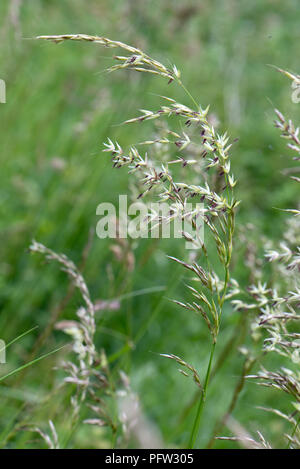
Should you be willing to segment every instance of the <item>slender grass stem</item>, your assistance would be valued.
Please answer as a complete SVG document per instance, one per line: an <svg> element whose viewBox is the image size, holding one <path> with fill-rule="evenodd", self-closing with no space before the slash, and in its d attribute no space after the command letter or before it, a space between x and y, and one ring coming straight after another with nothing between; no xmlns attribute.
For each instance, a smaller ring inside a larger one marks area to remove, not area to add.
<svg viewBox="0 0 300 469"><path fill-rule="evenodd" d="M199 403L195 419L190 438L188 446L188 448L194 448L199 432L200 425L205 401L211 370L216 344L215 340L212 345L208 366L205 379L204 386Z"/></svg>
<svg viewBox="0 0 300 469"><path fill-rule="evenodd" d="M178 84L180 85L187 95L191 100L198 110L199 105L198 104L192 95L182 82L181 80L178 80Z"/></svg>

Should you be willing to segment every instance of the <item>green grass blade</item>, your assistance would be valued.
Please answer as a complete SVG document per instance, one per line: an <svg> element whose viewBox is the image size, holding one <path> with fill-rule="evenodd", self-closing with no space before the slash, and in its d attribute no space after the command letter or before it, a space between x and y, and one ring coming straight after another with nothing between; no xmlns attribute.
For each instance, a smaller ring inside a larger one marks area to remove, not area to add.
<svg viewBox="0 0 300 469"><path fill-rule="evenodd" d="M53 354L57 352L66 346L67 345L63 345L63 346L58 348L39 357L21 366L1 377L0 378L0 382L17 373L32 365Z"/></svg>

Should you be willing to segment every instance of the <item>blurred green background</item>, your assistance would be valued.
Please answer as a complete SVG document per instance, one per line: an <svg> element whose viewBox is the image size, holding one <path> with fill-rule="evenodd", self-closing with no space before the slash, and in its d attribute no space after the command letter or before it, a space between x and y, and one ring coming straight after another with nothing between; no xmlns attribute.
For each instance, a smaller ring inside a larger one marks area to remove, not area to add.
<svg viewBox="0 0 300 469"><path fill-rule="evenodd" d="M125 147L152 134L153 124L118 126L122 121L137 115L137 109L155 109L160 101L156 94L176 96L180 102L189 103L181 91L160 79L124 72L108 75L103 71L112 64L111 51L94 44L66 43L59 46L33 40L36 35L75 33L97 34L138 46L164 63L175 63L182 72L183 81L202 106L210 105L219 130L228 129L232 139L239 138L233 149L232 168L239 181L237 193L242 202L238 214L238 226L243 227L250 221L255 227L247 236L259 246L261 236L281 237L284 215L273 207L286 208L295 205L296 189L281 172L294 165L273 124L275 106L297 122L300 106L292 103L290 83L269 64L298 72L299 2L295 0L227 0L159 0L138 2L134 0L27 0L17 2L0 0L0 76L7 84L7 104L1 104L0 246L0 337L7 342L36 324L39 328L7 350L7 365L1 365L1 374L66 342L66 336L48 327L57 312L60 318L73 318L81 300L75 293L64 302L69 282L56 266L45 265L40 258L30 256L27 251L32 237L80 264L91 232L97 224L96 207L101 202L117 202L119 193L130 194L130 182L126 170L113 172L109 159L101 150L108 136L119 141ZM94 299L121 299L120 310L100 312L96 345L105 349L112 362L112 372L116 377L121 368L130 376L133 390L139 395L144 413L157 427L167 445L183 445L189 435L191 416L183 414L195 391L193 382L180 375L175 364L160 357L158 353L172 353L182 356L205 372L209 343L205 327L200 320L170 302L169 298L183 299L186 295L184 284L186 273L166 259L166 254L184 255L183 242L149 241L132 244L135 266L133 270L117 259L112 249L113 242L94 238L84 268L84 274ZM63 351L27 369L26 373L7 380L0 387L0 442L8 447L42 447L43 443L28 438L28 432L13 432L14 425L29 422L43 426L51 417L66 442L65 417L70 411L67 394L56 395L44 406L38 404L48 393L56 389L62 377L52 368L63 356ZM258 409L258 405L288 408L287 402L278 402L278 394L247 383L233 415L251 432L259 429L273 441L285 431L282 422ZM235 351L227 360L211 384L201 432L202 444L207 442L217 418L225 412L244 359ZM110 437L105 431L83 426L73 434L72 447L102 447L110 444ZM220 345L229 339L241 316L228 307L223 322ZM233 275L246 286L249 274L243 260L244 251L238 243ZM39 339L46 329L51 331L44 340Z"/></svg>

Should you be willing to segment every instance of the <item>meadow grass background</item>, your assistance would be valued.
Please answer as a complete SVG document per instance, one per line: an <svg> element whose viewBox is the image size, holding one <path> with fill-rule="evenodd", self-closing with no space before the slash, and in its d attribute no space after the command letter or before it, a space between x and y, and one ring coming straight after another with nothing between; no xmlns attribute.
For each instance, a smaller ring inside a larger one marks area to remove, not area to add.
<svg viewBox="0 0 300 469"><path fill-rule="evenodd" d="M175 1L29 0L21 2L18 24L9 15L10 1L2 0L0 6L0 77L7 83L7 103L0 105L1 138L0 211L1 242L0 251L0 337L7 342L33 326L39 328L7 350L7 365L0 365L2 374L68 341L64 333L52 331L44 342L37 342L68 289L68 281L56 266L45 265L40 259L29 255L27 250L32 237L58 252L64 252L79 265L91 230L95 230L97 221L96 208L100 202L117 202L119 193L130 194L130 179L125 171L113 171L108 157L102 153L102 142L109 136L125 146L149 136L153 130L151 122L141 126L121 127L120 122L137 115L137 108L155 109L160 101L156 94L177 96L179 101L189 104L181 91L159 79L126 72L108 75L103 71L112 63L111 52L92 44L68 43L57 46L32 40L37 35L75 33L98 34L140 47L164 63L175 63L182 72L185 84L203 107L211 103L211 111L220 122L219 130L228 129L232 138L239 138L233 149L232 168L239 181L237 192L242 201L237 218L238 227L246 229L246 236L259 246L262 236L281 237L284 215L273 207L287 208L295 205L296 189L281 172L293 164L272 123L274 106L297 122L300 106L292 103L290 84L268 63L298 72L299 8L298 0ZM190 430L191 416L182 414L196 391L193 382L180 375L175 364L160 357L157 353L175 353L205 371L209 344L205 326L198 318L171 303L168 298L184 299L185 272L167 260L166 254L184 256L184 242L147 240L134 244L135 268L131 273L116 260L110 248L112 241L100 240L95 236L83 271L94 299L121 299L120 310L99 312L96 346L104 348L111 361L112 373L116 381L120 368L130 376L133 389L140 397L145 415L156 425L167 445L184 445ZM67 422L70 411L68 389L62 393L56 391L62 376L52 368L64 357L64 350L2 383L0 387L0 444L7 447L42 447L43 443L24 431L14 432L14 425L37 424L43 427L51 417L64 444L79 447L102 447L111 445L109 432L80 425L70 440ZM255 407L260 406L284 407L275 391L264 390L248 382L235 409L234 417L251 431L262 430L266 437L275 440L285 430L282 422ZM244 360L236 351L230 355L211 384L201 431L202 445L209 439L215 420L225 412ZM237 240L233 276L246 285L249 274L244 264L244 248ZM229 339L241 315L227 307L218 346ZM60 317L73 319L81 299L74 293L63 306ZM47 404L39 404L48 393L54 394ZM249 232L246 223L252 223L255 228Z"/></svg>

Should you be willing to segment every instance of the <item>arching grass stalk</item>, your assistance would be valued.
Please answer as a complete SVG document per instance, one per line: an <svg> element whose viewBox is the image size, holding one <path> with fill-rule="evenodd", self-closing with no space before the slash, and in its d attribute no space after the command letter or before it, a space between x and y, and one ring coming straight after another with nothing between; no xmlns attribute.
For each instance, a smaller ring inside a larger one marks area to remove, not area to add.
<svg viewBox="0 0 300 469"><path fill-rule="evenodd" d="M199 432L203 410L205 402L210 378L212 367L213 360L216 347L218 333L220 328L218 327L217 333L212 342L210 355L203 388L197 410L188 445L189 448L194 448ZM227 257L225 265L225 272L224 287L223 292L221 298L218 294L219 312L219 324L221 318L224 302L226 298L230 276L230 272L229 270L232 252L232 241L234 230L234 212L232 211L229 217L230 222L229 223L228 237L227 252Z"/></svg>
<svg viewBox="0 0 300 469"><path fill-rule="evenodd" d="M189 442L188 447L189 448L194 448L199 431L201 420L203 410L206 397L209 380L211 371L214 354L216 345L216 341L212 343L210 356L206 374L203 391L202 391L200 400L198 406L196 415Z"/></svg>
<svg viewBox="0 0 300 469"><path fill-rule="evenodd" d="M154 130L158 134L143 142L137 142L127 149L123 149L119 142L108 139L103 150L111 154L113 167L118 168L127 166L130 173L136 173L140 199L155 193L155 200L168 205L168 211L163 214L159 211L151 210L145 223L148 230L152 228L176 221L184 222L184 230L180 234L193 247L193 256L188 256L188 261L183 261L173 257L168 257L193 274L192 285L187 285L187 293L192 296L191 302L173 301L178 305L200 316L207 326L212 342L207 371L203 383L197 370L178 356L171 353L161 355L173 360L181 366L180 372L186 376L192 376L196 384L202 392L191 434L189 446L194 446L200 429L201 417L206 397L221 318L225 301L238 292L237 284L230 276L229 268L231 259L235 209L238 204L233 195L233 189L236 182L231 172L229 151L232 145L226 133L218 135L208 115L209 107L203 109L196 101L181 80L181 75L176 66L167 67L135 47L99 36L76 35L42 36L38 38L59 43L69 40L91 42L110 48L120 48L126 52L126 56L113 56L117 63L109 68L108 72L119 70L128 70L152 74L167 79L169 84L176 81L193 103L194 109L165 96L160 97L162 101L158 110L141 110L141 115L127 120L125 124L141 123L145 121L164 120L163 124ZM210 242L204 241L201 228L205 225ZM192 206L192 199L198 202L196 207ZM139 151L146 146L149 148L147 152ZM222 280L216 273L222 270Z"/></svg>

